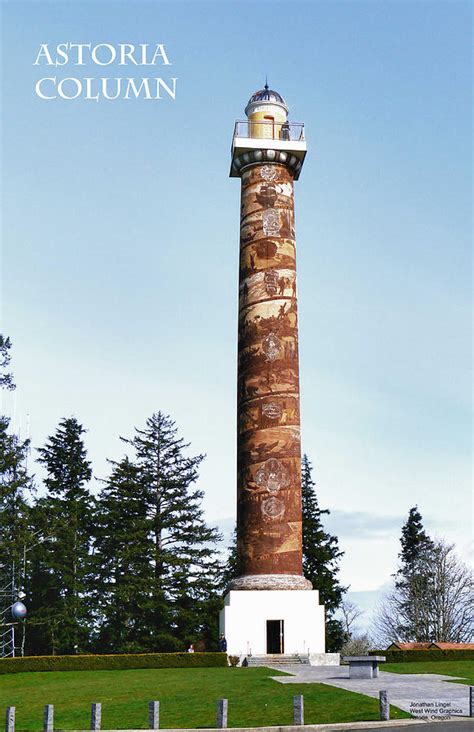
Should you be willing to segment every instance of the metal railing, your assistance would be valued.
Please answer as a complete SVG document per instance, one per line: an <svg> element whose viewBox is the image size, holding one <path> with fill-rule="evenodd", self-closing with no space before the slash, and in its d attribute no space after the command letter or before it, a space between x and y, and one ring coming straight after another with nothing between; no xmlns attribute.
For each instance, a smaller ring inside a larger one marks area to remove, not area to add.
<svg viewBox="0 0 474 732"><path fill-rule="evenodd" d="M5 626L8 630L0 630L0 658L15 657L15 639L14 624L10 623Z"/></svg>
<svg viewBox="0 0 474 732"><path fill-rule="evenodd" d="M239 120L235 122L234 134L234 138L245 138L268 139L287 141L304 141L304 123L287 122L283 123L269 120L256 121L246 120Z"/></svg>

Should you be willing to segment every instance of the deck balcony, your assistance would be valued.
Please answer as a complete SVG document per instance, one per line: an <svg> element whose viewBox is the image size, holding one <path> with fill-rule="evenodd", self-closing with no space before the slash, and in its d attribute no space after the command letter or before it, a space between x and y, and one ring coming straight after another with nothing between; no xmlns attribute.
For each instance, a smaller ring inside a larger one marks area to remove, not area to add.
<svg viewBox="0 0 474 732"><path fill-rule="evenodd" d="M307 149L303 123L285 122L238 120L235 124L231 150L232 159L230 177L239 177L239 173L234 164L235 160L246 153L258 150L270 150L284 152L303 163ZM301 164L298 168L298 175Z"/></svg>

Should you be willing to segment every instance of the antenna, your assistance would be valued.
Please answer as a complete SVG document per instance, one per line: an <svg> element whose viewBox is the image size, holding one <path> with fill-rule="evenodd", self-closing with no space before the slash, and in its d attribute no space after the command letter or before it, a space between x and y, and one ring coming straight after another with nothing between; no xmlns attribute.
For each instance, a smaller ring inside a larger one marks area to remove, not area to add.
<svg viewBox="0 0 474 732"><path fill-rule="evenodd" d="M31 424L30 415L31 414L27 413L26 418L26 439L29 443L26 451L25 460L25 469L27 472L28 468L28 458L31 453L31 449L30 434Z"/></svg>

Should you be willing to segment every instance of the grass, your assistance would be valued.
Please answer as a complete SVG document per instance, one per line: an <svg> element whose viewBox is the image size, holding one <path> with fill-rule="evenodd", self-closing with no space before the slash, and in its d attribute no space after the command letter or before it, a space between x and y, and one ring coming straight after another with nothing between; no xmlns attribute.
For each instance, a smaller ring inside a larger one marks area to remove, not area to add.
<svg viewBox="0 0 474 732"><path fill-rule="evenodd" d="M0 707L16 706L16 730L41 730L44 704L55 705L55 729L88 729L90 722L90 703L102 701L102 729L133 729L146 728L148 721L148 701L160 700L160 728L199 727L215 727L217 699L226 697L229 702L229 727L242 726L287 725L293 723L293 694L303 694L305 701L305 724L351 721L379 720L379 700L322 684L300 684L282 685L269 677L281 674L266 668L201 668L197 669L144 669L105 671L86 671L23 673L0 676ZM394 718L409 717L405 712L392 707L391 714Z"/></svg>
<svg viewBox="0 0 474 732"><path fill-rule="evenodd" d="M400 663L384 663L380 665L381 670L394 673L407 674L439 674L462 677L456 682L474 686L474 661L466 660L460 660L458 661L427 661Z"/></svg>

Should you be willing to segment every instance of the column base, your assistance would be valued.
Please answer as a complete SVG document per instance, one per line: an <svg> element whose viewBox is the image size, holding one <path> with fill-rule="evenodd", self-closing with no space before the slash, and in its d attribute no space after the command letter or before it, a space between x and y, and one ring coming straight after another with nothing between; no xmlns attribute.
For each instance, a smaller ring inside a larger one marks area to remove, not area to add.
<svg viewBox="0 0 474 732"><path fill-rule="evenodd" d="M230 590L225 597L225 605L220 614L220 632L226 636L228 654L241 656L275 654L325 654L325 627L324 606L319 604L319 593L315 590L302 589L290 590L260 590ZM278 633L282 634L281 645L278 641Z"/></svg>
<svg viewBox="0 0 474 732"><path fill-rule="evenodd" d="M283 574L258 574L256 575L244 575L231 581L227 590L313 590L312 583L301 575Z"/></svg>

